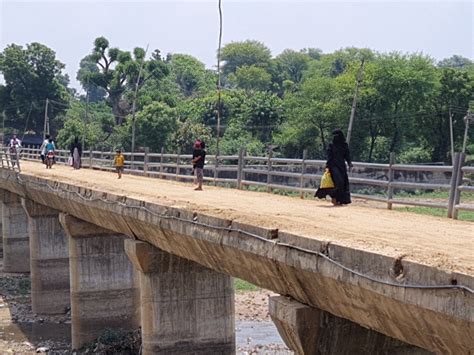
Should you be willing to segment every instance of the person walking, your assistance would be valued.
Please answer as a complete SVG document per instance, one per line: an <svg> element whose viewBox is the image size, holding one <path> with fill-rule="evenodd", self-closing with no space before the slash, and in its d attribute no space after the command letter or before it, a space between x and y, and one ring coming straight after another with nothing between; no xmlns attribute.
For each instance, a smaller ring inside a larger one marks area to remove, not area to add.
<svg viewBox="0 0 474 355"><path fill-rule="evenodd" d="M72 165L74 169L80 169L81 167L82 148L82 144L79 141L78 137L75 137L74 141L71 146L70 148L70 152L72 159Z"/></svg>
<svg viewBox="0 0 474 355"><path fill-rule="evenodd" d="M203 143L199 140L195 140L197 141L194 144L193 154L192 161L193 166L196 176L196 181L198 185L195 189L197 191L202 191L203 176L203 172L205 161L206 152L203 147Z"/></svg>
<svg viewBox="0 0 474 355"><path fill-rule="evenodd" d="M349 204L351 200L349 182L346 165L346 161L350 169L353 165L351 160L349 148L343 133L340 129L335 129L332 133L334 137L327 150L327 157L326 168L328 169L334 183L334 188L326 189L317 189L315 196L321 199L326 197L328 195L332 198L332 202L334 206Z"/></svg>
<svg viewBox="0 0 474 355"><path fill-rule="evenodd" d="M45 138L40 148L40 156L43 163L45 163L46 151L46 147L49 142L50 136L51 135L47 134L46 133Z"/></svg>
<svg viewBox="0 0 474 355"><path fill-rule="evenodd" d="M11 139L9 143L9 150L11 157L12 166L14 167L18 160L21 148L21 140L17 138L16 134L14 134Z"/></svg>
<svg viewBox="0 0 474 355"><path fill-rule="evenodd" d="M118 175L118 179L121 179L124 168L125 158L120 149L116 149L116 154L114 158L114 164L116 171Z"/></svg>

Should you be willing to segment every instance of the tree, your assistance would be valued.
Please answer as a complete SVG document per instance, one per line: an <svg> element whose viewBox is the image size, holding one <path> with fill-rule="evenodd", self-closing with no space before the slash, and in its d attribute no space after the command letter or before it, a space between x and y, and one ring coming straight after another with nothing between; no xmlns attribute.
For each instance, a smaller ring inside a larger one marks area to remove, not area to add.
<svg viewBox="0 0 474 355"><path fill-rule="evenodd" d="M285 116L288 118L283 122L275 136L275 144L280 145L285 156L292 157L301 157L304 149L308 149L310 156L321 158L326 158L326 150L328 142L327 138L334 128L341 127L341 120L347 123L350 107L346 108L340 104L336 89L336 83L333 78L316 76L307 79L303 82L299 91L287 95L284 102Z"/></svg>
<svg viewBox="0 0 474 355"><path fill-rule="evenodd" d="M469 102L474 99L474 81L467 72L450 68L443 68L438 71L440 85L437 92L433 107L434 114L426 117L422 117L419 123L417 129L425 139L429 142L432 149L432 161L450 161L450 119L449 114L453 114L453 128L455 141L460 142L462 141L464 126L463 118L469 108Z"/></svg>
<svg viewBox="0 0 474 355"><path fill-rule="evenodd" d="M270 49L260 42L253 40L247 40L242 42L232 42L224 46L221 51L221 59L224 63L222 69L225 76L236 72L237 68L245 66L249 66L253 65L257 67L265 68L269 65L271 58L271 53Z"/></svg>
<svg viewBox="0 0 474 355"><path fill-rule="evenodd" d="M272 78L270 74L263 68L258 67L254 65L246 66L238 67L235 73L230 74L228 77L228 82L238 88L248 91L254 90L259 91L266 91L270 89L272 82Z"/></svg>
<svg viewBox="0 0 474 355"><path fill-rule="evenodd" d="M28 129L37 132L43 132L44 112L44 106L47 98L57 103L49 107L48 115L51 119L60 112L64 110L68 97L67 89L64 85L68 82L67 76L63 75L64 64L57 60L54 51L39 43L26 44L26 48L15 44L8 45L0 55L0 71L3 75L5 84L2 95L2 99L7 118L6 124L18 130ZM56 127L50 127L54 131Z"/></svg>
<svg viewBox="0 0 474 355"><path fill-rule="evenodd" d="M94 103L90 103L88 109L88 119L86 123L85 120L86 103L78 101L73 101L70 108L66 110L63 114L57 117L61 128L58 132L56 140L59 146L66 148L73 142L75 137L78 137L81 142L84 138L85 145L84 149L92 147L98 149L113 149L116 140L110 138L114 133L114 116L110 108L104 102Z"/></svg>
<svg viewBox="0 0 474 355"><path fill-rule="evenodd" d="M459 55L454 55L449 58L446 58L438 62L438 66L440 67L451 68L465 68L473 65L473 61L467 58L463 57Z"/></svg>
<svg viewBox="0 0 474 355"><path fill-rule="evenodd" d="M210 91L215 85L213 75L206 69L204 64L192 56L183 54L173 54L170 60L171 74L180 88L183 95L187 97L196 95L200 91Z"/></svg>
<svg viewBox="0 0 474 355"><path fill-rule="evenodd" d="M107 93L105 89L92 82L90 73L98 74L99 70L97 66L93 55L88 55L81 60L79 65L79 69L77 73L76 78L79 82L83 83L82 85L84 89L89 96L89 102L97 102L105 100L105 97Z"/></svg>
<svg viewBox="0 0 474 355"><path fill-rule="evenodd" d="M297 52L293 50L289 49L285 49L282 53L275 58L276 63L278 71L283 74L283 80L290 80L295 83L298 83L302 81L304 71L308 69L308 63L311 59L310 56L302 52Z"/></svg>
<svg viewBox="0 0 474 355"><path fill-rule="evenodd" d="M129 100L125 100L124 95L127 89L132 93L135 89L142 64L143 63L144 71L141 75L138 85L141 86L148 80L153 77L162 77L168 75L169 71L168 67L163 61L158 50L153 53L151 60L145 61L145 50L138 47L133 50L133 58L130 52L114 48L109 47L109 41L103 37L98 37L94 42L94 47L91 55L85 57L86 61L91 61L95 64L96 68L88 71L89 66L84 67L80 74L78 73L79 80L86 90L91 84L101 88L107 92L107 99L113 111L116 118L116 124L120 126L131 109L130 100L134 94L129 94Z"/></svg>

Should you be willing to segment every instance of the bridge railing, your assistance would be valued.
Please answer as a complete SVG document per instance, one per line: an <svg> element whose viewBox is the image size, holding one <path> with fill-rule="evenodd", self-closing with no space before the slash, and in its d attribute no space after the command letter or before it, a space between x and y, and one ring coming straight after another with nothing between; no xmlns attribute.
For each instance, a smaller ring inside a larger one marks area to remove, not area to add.
<svg viewBox="0 0 474 355"><path fill-rule="evenodd" d="M457 219L459 210L474 211L474 203L461 203L461 193L474 193L474 186L466 177L474 174L474 167L464 166L465 155L457 153L453 165L446 166L434 165L419 165L397 164L392 152L389 164L355 162L349 177L352 189L357 192L352 195L362 199L386 203L389 210L394 204L401 205L429 207L446 209L448 217ZM301 159L274 158L270 152L266 157L247 155L243 149L238 155L207 156L204 171L204 180L216 184L231 186L241 189L246 188L270 192L287 191L299 194L302 199L308 194L312 194L319 185L326 164L324 160L307 160L305 151ZM165 153L163 149L158 154L146 150L138 153L123 152L125 159L125 172L159 178L181 181L189 181L194 179L192 172L191 155ZM91 151L83 151L82 167L104 170L114 170L113 163L115 152ZM395 197L399 191L417 191L415 190L445 191L449 194L447 200L437 199L436 201ZM22 150L22 159L39 160L39 149L27 147ZM66 150L56 150L56 162L67 165L70 153Z"/></svg>

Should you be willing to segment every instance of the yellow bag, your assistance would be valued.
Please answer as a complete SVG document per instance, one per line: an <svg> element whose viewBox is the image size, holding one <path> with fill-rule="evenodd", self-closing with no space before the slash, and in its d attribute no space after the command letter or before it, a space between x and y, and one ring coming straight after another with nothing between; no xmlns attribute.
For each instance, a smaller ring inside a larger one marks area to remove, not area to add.
<svg viewBox="0 0 474 355"><path fill-rule="evenodd" d="M335 188L334 182L328 169L327 168L321 178L320 187L321 189L328 188Z"/></svg>

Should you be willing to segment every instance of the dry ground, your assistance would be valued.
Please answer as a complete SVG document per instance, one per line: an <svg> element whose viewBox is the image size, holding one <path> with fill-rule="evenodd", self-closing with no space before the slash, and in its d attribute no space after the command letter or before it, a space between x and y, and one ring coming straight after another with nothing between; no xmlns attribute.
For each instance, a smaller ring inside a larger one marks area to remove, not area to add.
<svg viewBox="0 0 474 355"><path fill-rule="evenodd" d="M88 169L74 170L70 167L56 165L50 170L46 170L43 164L24 161L22 165L22 174L30 174L56 181L60 181L93 189L131 197L170 206L189 209L211 215L273 228L308 237L395 257L404 256L405 260L409 260L451 271L474 274L474 223L470 222L453 220L447 218L421 215L410 213L377 209L356 204L345 207L333 207L325 201L305 200L265 193L245 191L209 186L205 186L203 191L194 191L192 184L130 175L124 175L120 181L114 173Z"/></svg>

